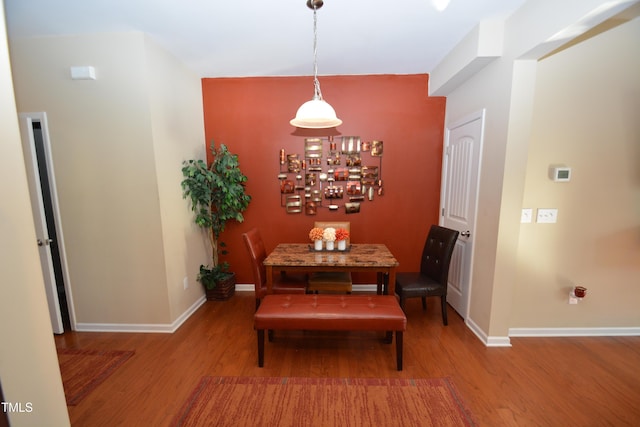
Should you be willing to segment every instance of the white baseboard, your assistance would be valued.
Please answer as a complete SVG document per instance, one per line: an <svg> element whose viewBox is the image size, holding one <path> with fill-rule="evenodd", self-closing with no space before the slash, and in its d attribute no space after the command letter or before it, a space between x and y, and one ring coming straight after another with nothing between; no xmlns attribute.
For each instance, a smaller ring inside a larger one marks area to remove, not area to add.
<svg viewBox="0 0 640 427"><path fill-rule="evenodd" d="M468 319L464 322L487 347L511 347L510 337L574 337L589 336L594 337L617 336L640 336L640 327L606 327L584 328L510 328L508 337L487 336L484 331L470 319Z"/></svg>
<svg viewBox="0 0 640 427"><path fill-rule="evenodd" d="M514 337L568 337L591 336L595 337L600 336L640 336L640 327L596 327L592 328L509 328L509 336Z"/></svg>
<svg viewBox="0 0 640 427"><path fill-rule="evenodd" d="M76 323L76 331L81 332L124 332L147 333L173 333L203 304L206 302L206 297L203 295L173 322L170 324L119 324L97 323Z"/></svg>
<svg viewBox="0 0 640 427"><path fill-rule="evenodd" d="M471 319L467 318L465 321L466 324L474 333L487 347L511 347L510 340L508 336L504 337L498 336L487 336L485 332Z"/></svg>

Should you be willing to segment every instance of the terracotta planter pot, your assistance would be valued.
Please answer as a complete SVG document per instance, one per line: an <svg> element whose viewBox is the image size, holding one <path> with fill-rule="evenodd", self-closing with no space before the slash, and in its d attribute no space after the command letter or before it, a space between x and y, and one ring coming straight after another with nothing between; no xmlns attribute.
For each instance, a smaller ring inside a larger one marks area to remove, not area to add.
<svg viewBox="0 0 640 427"><path fill-rule="evenodd" d="M218 282L215 288L211 289L205 289L206 295L206 300L227 300L235 294L236 276L234 272L230 277L222 281Z"/></svg>

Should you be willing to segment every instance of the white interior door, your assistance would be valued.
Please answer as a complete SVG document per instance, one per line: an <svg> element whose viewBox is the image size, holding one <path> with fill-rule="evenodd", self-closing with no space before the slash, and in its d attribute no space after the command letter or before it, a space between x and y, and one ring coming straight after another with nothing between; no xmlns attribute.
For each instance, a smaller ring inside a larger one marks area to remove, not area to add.
<svg viewBox="0 0 640 427"><path fill-rule="evenodd" d="M484 127L485 112L482 110L454 123L446 128L443 158L443 172L441 202L441 225L459 231L460 235L456 243L450 266L447 296L447 301L463 318L467 319L471 286L471 270L473 259L474 235L476 218L478 186Z"/></svg>
<svg viewBox="0 0 640 427"><path fill-rule="evenodd" d="M59 334L64 332L65 325L71 329L70 305L67 304L67 290L65 287L67 272L62 239L62 230L57 227L59 214L46 120L46 113L21 113L20 118L20 123L24 154L37 240L34 244L38 245L39 252L50 316L53 332Z"/></svg>

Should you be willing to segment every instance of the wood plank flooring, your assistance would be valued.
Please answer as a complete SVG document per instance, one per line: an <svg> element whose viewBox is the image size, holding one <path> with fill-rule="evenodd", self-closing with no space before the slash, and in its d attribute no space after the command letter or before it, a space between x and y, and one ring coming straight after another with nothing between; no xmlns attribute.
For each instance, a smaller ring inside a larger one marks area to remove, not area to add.
<svg viewBox="0 0 640 427"><path fill-rule="evenodd" d="M453 310L449 308L449 327L442 326L438 300L431 299L428 312L423 312L419 299L407 301L408 325L404 341L404 371L395 370L395 346L382 343L382 335L371 332L276 332L274 342L265 344L265 367L257 367L257 338L252 326L254 303L253 293L237 292L231 300L222 302L206 302L175 334L101 333L66 333L55 338L57 348L135 350L136 354L79 404L68 409L73 426L167 426L202 376L352 377L415 378L450 377L480 426L640 426L640 337L512 338L512 348L486 348Z"/></svg>

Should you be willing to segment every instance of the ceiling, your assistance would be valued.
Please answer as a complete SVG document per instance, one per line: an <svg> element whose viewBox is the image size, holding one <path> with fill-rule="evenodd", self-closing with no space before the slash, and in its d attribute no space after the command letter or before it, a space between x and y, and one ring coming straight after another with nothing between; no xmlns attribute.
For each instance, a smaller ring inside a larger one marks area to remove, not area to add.
<svg viewBox="0 0 640 427"><path fill-rule="evenodd" d="M142 31L203 77L290 76L313 74L313 13L306 5L306 0L278 0L253 4L235 0L4 0L9 38L49 36L103 32ZM451 0L449 6L442 12L437 11L430 0L326 0L318 13L318 74L323 75L395 74L430 73L443 57L474 27L483 20L504 18L523 4L526 0Z"/></svg>

